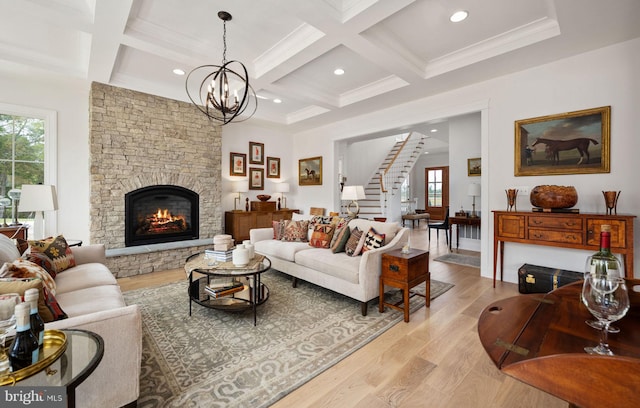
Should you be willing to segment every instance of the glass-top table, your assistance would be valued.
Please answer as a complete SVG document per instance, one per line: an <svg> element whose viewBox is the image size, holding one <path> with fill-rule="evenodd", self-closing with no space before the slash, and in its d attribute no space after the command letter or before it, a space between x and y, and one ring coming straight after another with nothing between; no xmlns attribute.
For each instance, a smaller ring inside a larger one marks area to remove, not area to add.
<svg viewBox="0 0 640 408"><path fill-rule="evenodd" d="M193 302L208 308L231 311L238 311L252 308L255 326L257 322L257 306L263 304L269 298L269 289L261 280L261 274L271 268L271 261L265 256L256 254L250 261L248 265L240 267L235 266L230 262L216 262L206 258L204 253L198 253L186 258L185 271L189 280L189 316L191 316ZM223 286L232 287L228 292L217 295L214 290Z"/></svg>
<svg viewBox="0 0 640 408"><path fill-rule="evenodd" d="M66 336L66 350L51 364L37 373L14 383L19 387L31 387L38 389L45 387L62 387L66 390L67 402L67 407L75 407L75 390L96 368L102 359L104 352L104 345L102 337L95 333L83 330L61 330ZM6 385L2 387L12 387L12 385Z"/></svg>

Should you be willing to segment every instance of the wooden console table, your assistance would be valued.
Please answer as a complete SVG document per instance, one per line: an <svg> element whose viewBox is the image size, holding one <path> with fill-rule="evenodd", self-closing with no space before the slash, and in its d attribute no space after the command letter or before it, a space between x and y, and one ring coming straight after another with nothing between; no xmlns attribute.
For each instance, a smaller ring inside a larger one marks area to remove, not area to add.
<svg viewBox="0 0 640 408"><path fill-rule="evenodd" d="M551 394L580 407L640 407L640 394L637 389L640 379L640 310L639 295L634 299L632 285L640 286L640 280L627 280L632 305L626 316L614 324L621 329L619 334L610 334L608 342L615 356L597 356L586 354L583 347L598 345L599 332L586 324L585 320L593 318L580 300L582 281L570 284L543 295L522 295L497 301L487 306L479 317L478 332L482 345L492 361L502 372L521 381Z"/></svg>
<svg viewBox="0 0 640 408"><path fill-rule="evenodd" d="M277 211L231 211L225 212L225 233L231 235L237 243L249 239L249 232L251 229L272 227L272 221L291 220L293 212L297 212L300 210L289 209Z"/></svg>
<svg viewBox="0 0 640 408"><path fill-rule="evenodd" d="M452 228L454 224L457 225L456 230L456 249L460 248L459 247L459 237L460 225L476 226L479 228L481 224L481 217L464 217L456 216L454 217L449 217L449 235L451 238L449 242L449 249L452 250L452 240L453 242Z"/></svg>
<svg viewBox="0 0 640 408"><path fill-rule="evenodd" d="M610 215L587 213L574 214L568 213L522 212L493 211L494 215L493 279L493 284L495 288L498 260L501 267L500 276L501 282L503 278L504 260L504 242L513 242L532 245L540 245L587 250L595 252L599 250L599 241L601 225L611 225L611 246L612 252L624 255L625 273L626 278L633 278L634 250L634 237L633 226L635 215Z"/></svg>
<svg viewBox="0 0 640 408"><path fill-rule="evenodd" d="M26 224L16 226L0 227L0 233L10 238L28 240L28 229L30 225Z"/></svg>

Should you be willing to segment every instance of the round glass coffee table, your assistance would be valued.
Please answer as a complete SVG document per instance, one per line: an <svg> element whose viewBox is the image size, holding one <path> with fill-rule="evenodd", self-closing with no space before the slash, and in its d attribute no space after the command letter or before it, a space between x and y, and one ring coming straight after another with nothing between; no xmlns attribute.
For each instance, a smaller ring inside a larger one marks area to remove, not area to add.
<svg viewBox="0 0 640 408"><path fill-rule="evenodd" d="M232 262L221 262L206 258L204 253L198 253L186 258L185 270L189 281L188 289L189 299L189 316L191 316L193 302L208 308L230 311L241 311L249 308L253 309L254 327L257 323L256 310L258 306L267 301L269 296L269 289L261 280L261 274L270 269L271 261L263 255L257 255L244 267L235 267Z"/></svg>

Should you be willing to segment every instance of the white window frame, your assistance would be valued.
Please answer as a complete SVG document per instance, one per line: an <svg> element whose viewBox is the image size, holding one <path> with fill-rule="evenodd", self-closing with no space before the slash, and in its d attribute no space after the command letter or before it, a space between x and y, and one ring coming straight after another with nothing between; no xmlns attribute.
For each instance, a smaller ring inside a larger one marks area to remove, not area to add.
<svg viewBox="0 0 640 408"><path fill-rule="evenodd" d="M57 112L53 110L43 109L23 106L3 103L0 103L0 112L8 115L37 118L44 121L44 141L45 145L44 152L44 184L56 186L56 190L58 190L57 181ZM51 236L57 233L57 211L44 212L45 226L45 236Z"/></svg>

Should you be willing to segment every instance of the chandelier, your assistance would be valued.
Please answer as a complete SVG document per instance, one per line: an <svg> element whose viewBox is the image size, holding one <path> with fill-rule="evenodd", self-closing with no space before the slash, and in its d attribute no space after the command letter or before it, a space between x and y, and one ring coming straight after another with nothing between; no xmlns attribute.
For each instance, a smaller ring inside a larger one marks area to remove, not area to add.
<svg viewBox="0 0 640 408"><path fill-rule="evenodd" d="M232 19L232 15L225 11L219 11L218 16L223 22L223 55L221 65L203 65L193 69L187 76L185 84L187 94L192 103L211 120L221 122L224 126L232 121L241 122L250 118L255 112L257 108L257 100L255 92L249 83L247 68L239 61L226 61L226 54L227 49L226 40L226 22ZM249 108L246 115L242 114Z"/></svg>

